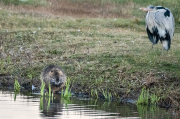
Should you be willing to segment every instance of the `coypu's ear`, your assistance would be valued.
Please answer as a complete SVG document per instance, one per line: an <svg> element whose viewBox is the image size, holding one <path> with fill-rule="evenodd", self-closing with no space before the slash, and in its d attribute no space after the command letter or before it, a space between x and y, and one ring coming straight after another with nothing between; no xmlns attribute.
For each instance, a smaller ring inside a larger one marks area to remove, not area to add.
<svg viewBox="0 0 180 119"><path fill-rule="evenodd" d="M60 71L58 71L61 76L63 75L63 72L59 70Z"/></svg>
<svg viewBox="0 0 180 119"><path fill-rule="evenodd" d="M51 70L50 72L49 70L49 75L53 75L53 70Z"/></svg>

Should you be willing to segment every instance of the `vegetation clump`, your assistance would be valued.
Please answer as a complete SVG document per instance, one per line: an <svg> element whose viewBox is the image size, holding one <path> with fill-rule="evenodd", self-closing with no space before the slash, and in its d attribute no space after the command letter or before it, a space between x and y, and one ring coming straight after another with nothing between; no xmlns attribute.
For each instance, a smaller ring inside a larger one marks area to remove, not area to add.
<svg viewBox="0 0 180 119"><path fill-rule="evenodd" d="M69 99L72 94L71 95L70 84L70 78L67 78L67 80L65 84L65 88L66 86L64 93L62 89L61 93L61 97L63 97L65 99Z"/></svg>
<svg viewBox="0 0 180 119"><path fill-rule="evenodd" d="M156 94L155 96L155 93L151 95L149 93L149 89L147 90L144 88L143 88L139 97L136 103L138 105L146 105L150 104L155 105L159 103L157 102L160 100L160 96L159 98ZM150 100L150 103L149 102Z"/></svg>
<svg viewBox="0 0 180 119"><path fill-rule="evenodd" d="M15 80L14 87L14 91L19 92L20 90L20 85L18 81L19 80Z"/></svg>

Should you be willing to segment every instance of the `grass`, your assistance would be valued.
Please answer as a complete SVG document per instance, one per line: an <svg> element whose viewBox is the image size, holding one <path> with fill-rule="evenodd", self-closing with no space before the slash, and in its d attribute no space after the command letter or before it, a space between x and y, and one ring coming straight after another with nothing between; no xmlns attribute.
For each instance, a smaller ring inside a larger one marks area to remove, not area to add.
<svg viewBox="0 0 180 119"><path fill-rule="evenodd" d="M110 92L107 92L103 90L103 95L105 99L105 100L110 101L111 101L112 95Z"/></svg>
<svg viewBox="0 0 180 119"><path fill-rule="evenodd" d="M15 80L14 85L14 101L16 101L16 97L17 95L20 91L20 85L18 81L19 80Z"/></svg>
<svg viewBox="0 0 180 119"><path fill-rule="evenodd" d="M155 104L154 105L158 104L159 99L160 101L160 96L159 98L156 94L152 94L154 95L150 96L151 104Z"/></svg>
<svg viewBox="0 0 180 119"><path fill-rule="evenodd" d="M156 102L159 101L167 100L177 105L178 99L180 99L179 90L180 67L179 46L179 18L178 16L179 12L177 8L179 3L175 4L177 1L173 0L169 4L168 0L162 1L148 1L145 3L139 0L131 1L118 1L111 2L111 0L101 1L101 0L86 4L95 9L94 10L82 5L83 1L74 2L70 0L67 1L56 1L52 1L52 5L36 6L29 4L23 5L18 3L17 7L11 4L5 5L1 4L2 9L0 12L1 17L0 20L0 47L1 45L0 52L5 54L3 59L1 57L0 64L1 67L0 74L4 79L0 79L0 83L6 86L13 85L12 81L8 79L17 78L21 85L29 83L40 87L39 75L44 67L49 64L56 64L63 68L68 78L72 79L67 86L67 93L70 89L75 93L89 94L98 99L98 98L104 94L108 99L108 95L113 98L130 97L138 98L141 93L141 88L146 87L149 91L149 95L155 95L160 96L161 100L156 97L152 97ZM151 48L152 45L149 40L145 28L144 13L138 10L139 7L148 6L151 2L155 5L163 5L171 8L173 13L176 18L176 25L175 34L172 43L171 48L168 52L164 52L164 56L161 56L161 49L162 47L160 43ZM34 10L33 13L24 6L28 6ZM64 9L59 9L57 5L64 6ZM45 11L45 14L40 14L39 11ZM109 9L105 11L102 11L107 8L109 4ZM123 12L121 11L126 8L130 8ZM82 6L75 8L70 6ZM51 8L55 8L53 13ZM119 11L115 12L117 9L121 9ZM43 9L47 7L47 11ZM25 11L20 10L25 8Z"/></svg>
<svg viewBox="0 0 180 119"><path fill-rule="evenodd" d="M40 110L43 110L43 97L41 97L40 100Z"/></svg>
<svg viewBox="0 0 180 119"><path fill-rule="evenodd" d="M47 1L45 0L1 0L1 4L2 3L6 5L13 5L11 4L16 5L36 5L34 6L39 5L43 5L47 4Z"/></svg>
<svg viewBox="0 0 180 119"><path fill-rule="evenodd" d="M144 105L148 105L149 95L149 90L147 90L143 88L141 93L136 103L137 105L141 104Z"/></svg>
<svg viewBox="0 0 180 119"><path fill-rule="evenodd" d="M44 94L45 82L42 81L41 85L41 89L40 87L41 91L41 95L40 102L40 109L43 110L43 104L44 106L43 101L46 101L48 102L47 106L47 110L51 109L50 108L50 105L51 99L53 103L53 92L51 92L51 86L49 83L49 91L48 96L46 92L44 97ZM51 95L51 93L52 93L52 94ZM49 101L47 101L47 100L48 100Z"/></svg>
<svg viewBox="0 0 180 119"><path fill-rule="evenodd" d="M14 85L14 90L15 92L19 92L20 90L20 85L18 81L16 79Z"/></svg>
<svg viewBox="0 0 180 119"><path fill-rule="evenodd" d="M143 88L141 93L137 101L136 102L137 105L149 105L147 104L157 105L160 99L160 97L158 97L155 93L150 95L149 93L149 89L147 90L144 88ZM150 104L149 102L150 99Z"/></svg>
<svg viewBox="0 0 180 119"><path fill-rule="evenodd" d="M65 85L66 87L64 93L62 89L61 96L65 99L69 99L72 94L71 95L71 90L69 89L70 87L70 78L67 78L66 84Z"/></svg>
<svg viewBox="0 0 180 119"><path fill-rule="evenodd" d="M49 82L49 97L51 97L51 86Z"/></svg>
<svg viewBox="0 0 180 119"><path fill-rule="evenodd" d="M41 91L41 96L45 95L44 94L44 90L45 84L42 80L41 89L40 87Z"/></svg>

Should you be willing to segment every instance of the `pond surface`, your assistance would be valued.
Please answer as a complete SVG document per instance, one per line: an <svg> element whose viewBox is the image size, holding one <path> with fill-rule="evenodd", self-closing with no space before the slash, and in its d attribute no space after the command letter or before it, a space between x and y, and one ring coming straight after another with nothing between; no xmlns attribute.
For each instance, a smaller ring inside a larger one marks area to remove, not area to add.
<svg viewBox="0 0 180 119"><path fill-rule="evenodd" d="M46 97L47 98L41 98L40 94L36 93L26 92L22 92L18 94L13 93L15 92L9 91L4 91L0 90L0 119L40 119L44 118L57 119L62 119L66 118L73 119L98 119L105 118L110 119L108 118L115 119L173 119L179 119L176 114L173 114L173 112L168 111L162 108L159 108L154 106L150 107L144 106L137 106L133 104L127 104L113 101L109 102L101 100L98 101L93 99L86 98L72 97L71 99L67 100L61 98L60 94L58 94L54 95L54 99Z"/></svg>

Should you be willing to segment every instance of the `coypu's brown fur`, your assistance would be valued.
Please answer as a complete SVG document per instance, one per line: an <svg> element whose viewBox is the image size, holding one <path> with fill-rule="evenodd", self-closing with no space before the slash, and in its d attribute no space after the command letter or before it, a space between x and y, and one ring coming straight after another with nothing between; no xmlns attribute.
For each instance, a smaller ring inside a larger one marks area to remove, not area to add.
<svg viewBox="0 0 180 119"><path fill-rule="evenodd" d="M41 73L41 81L45 82L45 89L48 90L49 90L49 83L51 86L51 91L54 92L61 90L62 88L65 84L66 80L66 76L61 69L61 68L55 65L48 65Z"/></svg>

